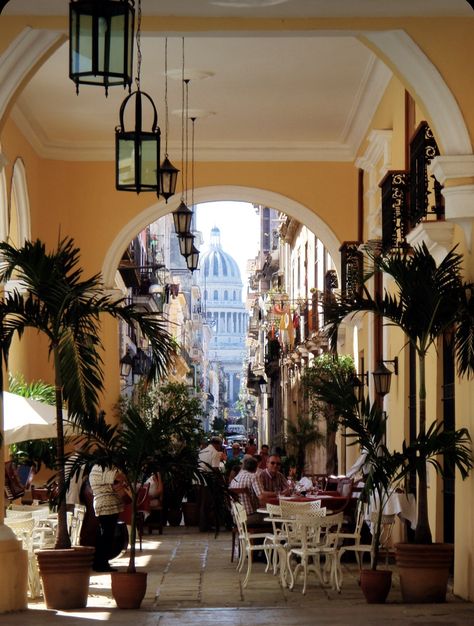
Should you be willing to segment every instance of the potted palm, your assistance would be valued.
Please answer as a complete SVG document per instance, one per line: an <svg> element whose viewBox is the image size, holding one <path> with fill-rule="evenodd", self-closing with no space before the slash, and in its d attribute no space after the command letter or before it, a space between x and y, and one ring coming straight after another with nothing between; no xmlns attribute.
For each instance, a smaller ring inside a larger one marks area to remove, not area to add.
<svg viewBox="0 0 474 626"><path fill-rule="evenodd" d="M393 485L403 474L403 454L399 452L390 452L385 443L387 415L375 404L371 405L366 398L359 404L354 394L354 373L347 369L335 369L330 377L324 374L311 377L311 393L313 401L330 406L338 426L344 429L345 437L351 440L351 445L358 445L365 455L363 470L364 476L364 486L360 497L363 503L375 511L376 518L373 524L373 540L374 552L371 569L362 569L360 580L361 588L368 602L384 602L391 588L391 570L378 570L381 528L384 508L393 490Z"/></svg>
<svg viewBox="0 0 474 626"><path fill-rule="evenodd" d="M92 421L98 412L99 395L103 390L103 378L100 333L100 316L104 313L138 326L151 345L153 360L150 377L162 374L166 369L174 351L172 339L164 329L162 320L152 313L139 311L132 305L105 295L99 274L84 279L79 263L79 251L71 238L59 242L56 250L49 253L41 240L25 242L22 247L17 248L5 242L0 242L1 261L0 282L8 282L13 276L20 287L5 294L2 305L2 353L5 360L12 336L17 332L20 336L27 327L33 328L46 337L54 372L57 438L57 478L59 494L65 494L65 444L63 418L63 403L67 402L68 414L79 428ZM57 537L54 551L39 551L38 558L40 569L50 574L42 580L48 608L80 608L87 604L88 583L93 549L77 547L72 548L67 527L66 503L64 497L59 500ZM67 565L73 557L80 559L83 564L80 586L77 582L66 582ZM55 566L59 560L59 571Z"/></svg>
<svg viewBox="0 0 474 626"><path fill-rule="evenodd" d="M362 311L370 311L381 316L390 324L399 327L417 354L419 375L418 434L415 440L404 446L404 474L414 470L418 478L417 503L417 522L414 544L398 544L397 559L400 569L402 593L405 601L444 601L449 568L452 561L453 547L445 544L433 544L428 515L427 480L427 462L432 463L438 472L443 470L436 456L441 455L459 469L461 476L466 477L472 465L469 443L469 435L466 429L447 432L439 422L427 427L426 410L426 380L425 365L428 352L446 332L452 339L459 376L470 375L474 372L474 301L472 295L473 285L462 281L462 256L452 249L438 265L423 243L412 250L395 250L383 255L371 255L375 270L380 271L393 279L396 292L372 297L364 285L362 291L326 303L325 310L328 332L332 349L336 349L338 328L346 316ZM404 582L411 563L416 571ZM431 572L435 574L437 585L428 577ZM426 583L425 587L416 588L415 583Z"/></svg>
<svg viewBox="0 0 474 626"><path fill-rule="evenodd" d="M197 462L189 464L182 458L175 455L176 448L181 447L197 428L196 423L191 423L189 413L186 406L176 407L155 405L152 412L141 409L139 405L130 402L122 407L120 423L112 426L106 423L104 417L100 416L82 433L81 448L71 459L69 477L73 476L84 466L90 468L96 464L106 467L115 467L126 479L130 497L131 518L129 559L126 571L112 572L112 593L119 608L139 608L146 592L147 572L137 571L136 564L137 507L140 488L152 474L159 473L162 477L172 473L183 475L192 475L199 481Z"/></svg>

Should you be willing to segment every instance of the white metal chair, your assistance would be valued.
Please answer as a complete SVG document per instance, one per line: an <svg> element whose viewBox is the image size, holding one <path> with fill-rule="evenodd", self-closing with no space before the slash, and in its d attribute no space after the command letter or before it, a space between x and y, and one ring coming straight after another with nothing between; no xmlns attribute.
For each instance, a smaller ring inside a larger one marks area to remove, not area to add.
<svg viewBox="0 0 474 626"><path fill-rule="evenodd" d="M375 555L375 545L376 525L378 522L378 511L371 512L370 521L372 529L372 540L370 544L365 544L361 543L361 529L364 521L363 514L363 508L357 513L360 518L356 527L356 531L353 537L354 541L353 545L342 546L339 551L339 561L344 553L350 551L354 552L360 569L362 568L363 558L366 553L370 554L370 563L372 568ZM379 550L385 553L386 559L386 563L388 563L389 547L395 519L395 514L383 514L381 521L382 528L380 533ZM345 537L341 533L339 537Z"/></svg>
<svg viewBox="0 0 474 626"><path fill-rule="evenodd" d="M73 513L71 519L69 531L72 546L80 545L80 535L84 518L85 517L86 509L85 505L75 504Z"/></svg>
<svg viewBox="0 0 474 626"><path fill-rule="evenodd" d="M280 500L281 516L286 519L291 518L298 514L307 513L317 510L321 508L321 500L313 500L305 502L301 502L288 500Z"/></svg>
<svg viewBox="0 0 474 626"><path fill-rule="evenodd" d="M242 585L246 588L252 569L252 558L253 552L264 550L263 542L269 535L269 533L249 533L247 527L247 514L244 507L238 502L232 502L232 511L238 531L238 537L240 549L238 571L242 571L246 560L247 560L247 571ZM278 546L267 543L264 551L268 562L270 558L269 552ZM261 539L263 543L253 543L257 539Z"/></svg>
<svg viewBox="0 0 474 626"><path fill-rule="evenodd" d="M42 593L39 571L34 550L33 540L35 524L35 520L31 516L28 518L24 517L16 518L9 517L4 519L4 523L10 527L17 537L22 541L23 549L27 551L28 555L28 593L32 599L40 597Z"/></svg>
<svg viewBox="0 0 474 626"><path fill-rule="evenodd" d="M306 591L308 571L313 571L322 585L330 584L331 588L335 588L340 591L342 581L338 557L338 536L343 520L342 512L336 515L316 517L314 514L298 516L295 520L294 524L300 536L301 546L292 548L288 551L287 562L290 578L289 588L292 590L299 574L303 573L303 586L302 591L304 595ZM291 557L296 557L298 561L294 569L291 568ZM324 560L323 568L321 568L321 556Z"/></svg>

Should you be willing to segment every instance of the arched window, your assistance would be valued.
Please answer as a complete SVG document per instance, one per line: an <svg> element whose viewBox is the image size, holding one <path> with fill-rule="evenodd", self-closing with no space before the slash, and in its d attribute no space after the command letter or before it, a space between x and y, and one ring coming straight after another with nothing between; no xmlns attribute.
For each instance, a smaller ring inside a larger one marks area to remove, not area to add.
<svg viewBox="0 0 474 626"><path fill-rule="evenodd" d="M227 301L228 299L228 292L226 289L224 292L224 300Z"/></svg>
<svg viewBox="0 0 474 626"><path fill-rule="evenodd" d="M218 290L214 290L213 298L216 302L219 298L218 297Z"/></svg>

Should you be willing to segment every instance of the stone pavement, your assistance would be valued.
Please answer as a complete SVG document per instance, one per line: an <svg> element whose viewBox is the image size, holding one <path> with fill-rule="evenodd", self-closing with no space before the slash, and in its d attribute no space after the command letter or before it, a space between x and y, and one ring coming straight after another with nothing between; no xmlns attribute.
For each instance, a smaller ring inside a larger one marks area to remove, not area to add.
<svg viewBox="0 0 474 626"><path fill-rule="evenodd" d="M42 602L31 602L28 611L0 616L0 626L91 626L105 620L110 625L145 626L242 626L255 623L259 626L303 626L324 625L377 626L442 624L446 626L466 626L474 624L474 605L463 601L449 593L447 604L429 605L406 605L401 602L398 580L394 574L392 589L386 605L367 605L357 583L357 566L351 563L343 564L344 582L341 594L322 587L311 577L305 597L301 593L301 584L292 591L280 588L278 578L264 572L264 564L255 562L248 588L242 588L243 576L239 575L230 559L231 534L223 531L218 537L183 527L175 528L166 527L163 535L145 536L143 551L138 553L138 567L148 572L147 595L139 611L118 610L110 594L110 575L92 575L87 609L65 612L48 611ZM114 565L124 569L127 561L126 555L115 559Z"/></svg>

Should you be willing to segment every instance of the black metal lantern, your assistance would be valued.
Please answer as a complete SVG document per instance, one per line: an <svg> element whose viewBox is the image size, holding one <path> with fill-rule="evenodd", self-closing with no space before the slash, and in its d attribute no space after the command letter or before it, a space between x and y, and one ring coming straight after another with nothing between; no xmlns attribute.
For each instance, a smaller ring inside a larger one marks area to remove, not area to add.
<svg viewBox="0 0 474 626"><path fill-rule="evenodd" d="M363 400L364 396L364 392L365 386L363 379L356 375L355 374L352 380L352 383L354 395L358 403L359 403Z"/></svg>
<svg viewBox="0 0 474 626"><path fill-rule="evenodd" d="M186 233L186 234L178 238L179 244L180 252L182 256L187 257L192 254L192 250L194 246L194 242L195 236L190 233Z"/></svg>
<svg viewBox="0 0 474 626"><path fill-rule="evenodd" d="M119 119L120 124L116 128L116 189L122 191L151 191L158 192L159 181L160 133L156 108L150 96L138 89L127 96L121 105ZM142 97L146 98L152 106L153 120L150 131L142 131ZM135 98L135 129L130 131L125 130L124 117L125 109L131 98Z"/></svg>
<svg viewBox="0 0 474 626"><path fill-rule="evenodd" d="M132 82L133 64L134 15L134 0L71 0L69 7L69 35L70 39L69 76L75 82L78 93L80 84L104 86L106 94L109 86L121 85L130 87Z"/></svg>
<svg viewBox="0 0 474 626"><path fill-rule="evenodd" d="M128 349L127 352L120 361L120 376L125 379L127 379L131 372L134 364L134 360Z"/></svg>
<svg viewBox="0 0 474 626"><path fill-rule="evenodd" d="M262 376L261 375L258 381L258 382L260 390L261 393L264 394L267 392L267 383L266 379Z"/></svg>
<svg viewBox="0 0 474 626"><path fill-rule="evenodd" d="M159 179L160 183L159 189L159 193L165 200L167 202L169 198L175 194L176 187L179 170L173 166L166 154L165 157L160 167Z"/></svg>
<svg viewBox="0 0 474 626"><path fill-rule="evenodd" d="M193 244L191 253L186 257L186 262L188 270L192 271L193 272L198 268L199 262L199 251Z"/></svg>
<svg viewBox="0 0 474 626"><path fill-rule="evenodd" d="M373 373L373 378L374 382L375 392L382 397L389 393L391 384L391 380L392 372L381 362L379 366Z"/></svg>
<svg viewBox="0 0 474 626"><path fill-rule="evenodd" d="M173 218L175 230L176 234L180 237L190 233L191 224L193 213L186 205L183 199L177 209L173 213Z"/></svg>

